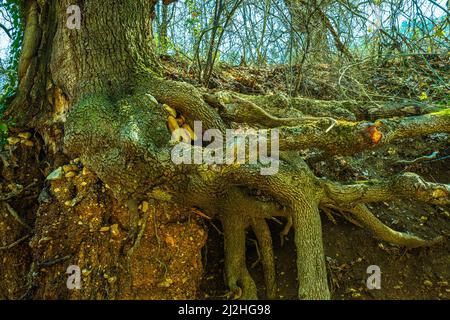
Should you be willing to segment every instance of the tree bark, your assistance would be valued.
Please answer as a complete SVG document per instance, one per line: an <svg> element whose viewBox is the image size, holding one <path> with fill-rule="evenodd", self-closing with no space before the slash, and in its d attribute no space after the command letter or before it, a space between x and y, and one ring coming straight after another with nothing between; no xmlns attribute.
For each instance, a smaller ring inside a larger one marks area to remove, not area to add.
<svg viewBox="0 0 450 320"><path fill-rule="evenodd" d="M27 271L1 267L0 278L15 278L17 283L2 282L1 289L10 299L25 298L45 299L62 298L85 299L128 298L155 299L190 299L195 298L202 272L201 251L206 239L206 232L195 220L189 219L190 211L163 201L149 200L144 202L145 211L140 201L115 198L113 193L96 176L103 172L98 166L96 174L78 162L74 166L74 177L68 176L51 182L47 190L53 200L49 203L41 203L32 218L34 228L32 236L20 242L30 243L31 250L19 260ZM72 109L87 96L101 95L107 98L103 114L95 113L95 108L84 109L86 118L100 120L90 129L94 132L114 110L110 102L130 94L140 86L141 75L146 73L153 81L148 85L158 86L160 69L154 46L151 26L155 1L84 1L81 5L81 29L67 28L67 8L74 3L68 0L48 1L29 1L25 9L26 23L24 45L20 62L18 92L7 113L15 118L19 129L32 131L43 140L43 148L50 166L45 168L43 178L60 165L69 164L69 157L64 147L64 134L67 118ZM66 286L66 268L70 265L77 265L83 270L82 289L70 291ZM9 256L21 257L23 248L21 244L7 247ZM19 228L17 233L7 234L4 243L11 243L23 233ZM106 158L113 153L97 143L98 153ZM131 180L141 179L138 167L133 175L122 178ZM183 264L191 265L191 269L179 270ZM159 119L166 135L165 120ZM17 227L14 222L6 220L8 224ZM104 126L114 129L110 122ZM99 190L98 182L104 185Z"/></svg>

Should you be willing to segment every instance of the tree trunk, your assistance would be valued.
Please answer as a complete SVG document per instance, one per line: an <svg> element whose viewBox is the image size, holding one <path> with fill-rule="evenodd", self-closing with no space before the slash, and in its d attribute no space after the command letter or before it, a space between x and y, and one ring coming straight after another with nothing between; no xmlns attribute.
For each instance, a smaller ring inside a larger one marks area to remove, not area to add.
<svg viewBox="0 0 450 320"><path fill-rule="evenodd" d="M128 95L137 85L138 75L144 72L155 76L159 74L159 67L153 43L151 22L155 1L126 0L122 1L84 1L81 6L81 29L71 29L67 27L69 0L30 1L25 9L26 23L24 47L20 63L20 84L17 96L7 114L16 117L18 128L35 132L35 136L46 155L47 166L36 162L36 168L40 166L44 174L36 174L41 184L46 175L59 166L66 165L62 177L48 182L45 193L53 200L39 203L35 201L26 207L14 202L12 206L27 211L28 222L35 227L33 233L7 218L5 208L4 223L16 231L12 233L2 229L2 243L11 243L25 234L29 237L6 252L0 251L0 260L7 257L10 262L0 269L0 290L9 298L94 298L189 299L195 297L202 273L201 249L206 241L206 231L193 219L189 219L191 212L163 201L151 200L140 203L116 200L111 190L98 179L96 175L78 160L70 162L64 150L64 127L70 110L86 95L104 94L111 100ZM81 290L68 290L66 269L71 265L79 266L82 274ZM95 117L88 108L86 117ZM14 261L23 267L17 270ZM107 153L106 149L99 149L99 153ZM31 249L27 249L28 240Z"/></svg>

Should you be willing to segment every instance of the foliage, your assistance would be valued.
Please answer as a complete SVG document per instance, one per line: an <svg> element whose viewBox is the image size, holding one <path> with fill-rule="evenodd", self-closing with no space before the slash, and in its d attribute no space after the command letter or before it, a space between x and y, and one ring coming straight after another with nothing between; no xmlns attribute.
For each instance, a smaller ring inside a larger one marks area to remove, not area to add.
<svg viewBox="0 0 450 320"><path fill-rule="evenodd" d="M2 32L6 33L2 37L7 37L10 43L8 49L8 54L6 59L0 61L1 74L0 85L0 117L2 117L4 111L16 92L18 81L18 65L21 51L24 28L23 30L20 4L20 0L1 0L0 5L1 15L3 19L0 23L2 24ZM2 120L0 123L0 147L3 146L6 140L9 126L13 124L12 120Z"/></svg>
<svg viewBox="0 0 450 320"><path fill-rule="evenodd" d="M449 13L444 1L412 0L399 1L393 0L321 0L317 1L277 0L254 1L248 0L187 0L173 3L169 7L170 14L167 21L167 36L170 40L167 53L185 57L190 61L189 69L201 83L208 86L213 67L217 68L221 63L261 68L283 66L284 74L283 85L290 96L300 95L320 98L362 100L419 100L424 102L447 105L450 88L448 84L448 55L450 39L450 26ZM228 14L232 12L230 22L226 22ZM239 7L232 11L234 3Z"/></svg>

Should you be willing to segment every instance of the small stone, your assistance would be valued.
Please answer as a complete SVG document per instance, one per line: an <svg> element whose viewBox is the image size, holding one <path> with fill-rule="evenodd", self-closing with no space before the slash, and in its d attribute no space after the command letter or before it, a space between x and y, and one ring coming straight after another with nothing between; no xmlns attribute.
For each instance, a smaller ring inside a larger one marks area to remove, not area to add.
<svg viewBox="0 0 450 320"><path fill-rule="evenodd" d="M9 137L8 139L7 137L8 144L11 145L15 145L19 143L20 141L20 139L16 137Z"/></svg>
<svg viewBox="0 0 450 320"><path fill-rule="evenodd" d="M67 172L78 171L78 167L75 165L64 165L63 168L64 172L69 173Z"/></svg>
<svg viewBox="0 0 450 320"><path fill-rule="evenodd" d="M433 285L433 284L430 280L426 280L423 282L424 286L428 287L432 287Z"/></svg>
<svg viewBox="0 0 450 320"><path fill-rule="evenodd" d="M51 198L47 190L44 187L40 193L38 197L38 202L41 203L47 203L51 202Z"/></svg>
<svg viewBox="0 0 450 320"><path fill-rule="evenodd" d="M166 288L170 287L173 283L173 280L169 278L166 279L162 282L158 284L158 287Z"/></svg>
<svg viewBox="0 0 450 320"><path fill-rule="evenodd" d="M143 201L141 204L141 208L142 212L146 213L147 212L148 212L149 207L149 203L147 201Z"/></svg>
<svg viewBox="0 0 450 320"><path fill-rule="evenodd" d="M120 234L120 232L118 224L115 224L110 226L111 235L114 237L118 237Z"/></svg>
<svg viewBox="0 0 450 320"><path fill-rule="evenodd" d="M175 245L175 241L173 237L169 235L165 237L165 241L168 245L173 246Z"/></svg>
<svg viewBox="0 0 450 320"><path fill-rule="evenodd" d="M46 179L50 181L61 180L63 176L63 171L61 167L58 168L53 171L53 172L48 175Z"/></svg>
<svg viewBox="0 0 450 320"><path fill-rule="evenodd" d="M19 133L18 136L19 138L26 139L26 140L31 138L31 133L27 132L21 132L23 133Z"/></svg>
<svg viewBox="0 0 450 320"><path fill-rule="evenodd" d="M72 178L76 176L76 173L72 171L70 172L69 172L65 174L65 178Z"/></svg>
<svg viewBox="0 0 450 320"><path fill-rule="evenodd" d="M102 227L100 228L100 232L106 232L110 230L110 227L108 226L104 227Z"/></svg>

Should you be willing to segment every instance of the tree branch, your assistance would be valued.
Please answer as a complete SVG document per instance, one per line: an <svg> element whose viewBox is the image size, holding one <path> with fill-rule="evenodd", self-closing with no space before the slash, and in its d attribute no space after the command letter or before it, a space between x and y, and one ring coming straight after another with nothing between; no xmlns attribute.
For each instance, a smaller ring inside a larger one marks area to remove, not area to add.
<svg viewBox="0 0 450 320"><path fill-rule="evenodd" d="M401 198L408 198L439 205L446 205L450 204L450 184L433 183L425 181L419 176L413 173L403 173L386 180L371 180L359 183L346 185L321 179L324 190L324 196L321 203L325 205L332 204L342 207L351 207L358 203L390 201Z"/></svg>
<svg viewBox="0 0 450 320"><path fill-rule="evenodd" d="M338 121L331 131L325 133L330 123L319 122L314 125L280 128L280 150L288 150L314 148L319 148L331 154L351 155L361 151L381 146L402 138L410 138L439 132L446 133L450 132L450 108L439 112L419 116L378 120L374 123L370 122L356 122Z"/></svg>

